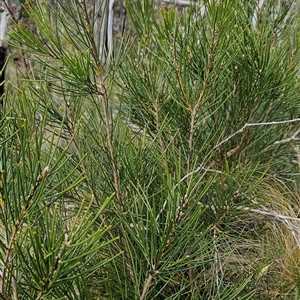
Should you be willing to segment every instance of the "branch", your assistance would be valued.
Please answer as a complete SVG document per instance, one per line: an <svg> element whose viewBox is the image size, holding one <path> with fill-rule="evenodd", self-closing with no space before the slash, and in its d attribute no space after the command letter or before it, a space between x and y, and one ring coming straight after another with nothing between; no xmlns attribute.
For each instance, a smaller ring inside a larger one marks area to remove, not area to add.
<svg viewBox="0 0 300 300"><path fill-rule="evenodd" d="M112 121L109 114L109 110L108 103L106 87L103 78L101 63L98 56L96 45L93 35L93 31L87 11L87 7L84 0L80 0L81 5L84 13L85 29L88 35L89 42L92 55L94 59L96 74L99 83L95 85L97 94L101 101L106 132L107 144L111 163L112 169L112 173L113 181L116 197L117 206L121 213L123 211L123 204L122 202L120 185L116 160L113 143L113 138ZM130 252L130 247L126 238L124 242L126 261L127 259L126 265L130 274L130 277L133 283L136 284L134 269ZM125 229L121 223L122 232L124 233Z"/></svg>
<svg viewBox="0 0 300 300"><path fill-rule="evenodd" d="M277 144L288 143L292 141L299 141L300 139L300 138L297 137L300 132L300 130L298 130L290 137L279 141L275 141L274 144Z"/></svg>
<svg viewBox="0 0 300 300"><path fill-rule="evenodd" d="M285 124L294 123L300 122L300 118L296 118L294 119L279 121L266 122L258 123L247 123L241 128L237 131L230 135L225 139L212 148L209 152L204 158L203 162L199 167L185 175L185 176L181 178L180 182L182 182L187 178L198 172L204 168L204 163L209 156L218 148L229 141L230 140L237 135L244 132L244 130L248 128L248 127L265 126L281 125Z"/></svg>
<svg viewBox="0 0 300 300"><path fill-rule="evenodd" d="M217 40L216 41L217 34L217 30L216 32L215 24L212 33L212 39L211 41L210 48L208 56L208 64L201 90L200 94L191 112L191 120L189 137L188 144L188 148L187 169L187 173L190 173L191 166L192 162L193 150L193 142L195 127L195 122L199 107L202 103L207 89L208 84L208 80L210 76L212 70L214 57L214 51ZM187 184L189 181L189 179L188 181L187 179ZM189 177L184 178L188 179Z"/></svg>
<svg viewBox="0 0 300 300"><path fill-rule="evenodd" d="M273 217L277 220L283 223L290 231L293 236L296 243L300 250L300 218L292 217L280 214L278 212L266 209L267 208L262 207L263 210L257 209L250 209L249 211L253 213L265 215ZM299 224L297 225L293 224L292 220L293 221L295 221L299 222ZM247 207L242 209L247 210Z"/></svg>
<svg viewBox="0 0 300 300"><path fill-rule="evenodd" d="M16 237L22 224L22 221L26 215L26 213L32 200L34 197L38 188L42 181L47 175L49 171L49 166L46 166L42 172L41 172L37 178L35 185L30 193L27 198L24 206L19 216L14 225L14 229L9 241L9 242L6 248L7 249L5 257L3 261L3 267L1 272L0 285L0 295L4 297L5 299L5 280L7 268L8 263L12 260L12 256L11 258L14 243L16 242ZM14 277L13 279L13 283L14 289L16 283Z"/></svg>
<svg viewBox="0 0 300 300"><path fill-rule="evenodd" d="M150 274L149 275L145 283L143 289L141 297L140 295L140 300L144 300L146 296L148 290L150 286L153 279L154 275Z"/></svg>

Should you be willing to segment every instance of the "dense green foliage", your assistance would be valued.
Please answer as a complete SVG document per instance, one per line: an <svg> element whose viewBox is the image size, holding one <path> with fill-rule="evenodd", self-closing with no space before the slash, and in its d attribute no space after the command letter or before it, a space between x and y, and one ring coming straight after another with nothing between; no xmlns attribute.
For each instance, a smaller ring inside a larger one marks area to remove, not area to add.
<svg viewBox="0 0 300 300"><path fill-rule="evenodd" d="M269 299L277 295L287 299L298 299L300 291L300 275L297 266L300 260L299 201L297 194L299 167L298 150L299 110L299 16L286 5L277 6L274 1L266 1L259 11L251 1L204 1L206 7L197 4L179 11L173 5L157 7L150 0L126 2L131 26L112 58L103 66L93 36L93 21L83 0L58 1L55 8L45 0L27 1L26 10L31 25L15 22L9 32L11 47L29 63L21 67L6 94L0 122L1 228L0 261L1 273L0 296L4 299Z"/></svg>

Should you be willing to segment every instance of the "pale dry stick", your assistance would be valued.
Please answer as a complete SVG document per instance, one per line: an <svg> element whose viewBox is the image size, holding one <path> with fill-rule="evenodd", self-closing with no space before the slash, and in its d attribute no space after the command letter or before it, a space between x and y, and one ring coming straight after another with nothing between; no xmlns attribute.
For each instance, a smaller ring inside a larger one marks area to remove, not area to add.
<svg viewBox="0 0 300 300"><path fill-rule="evenodd" d="M299 135L300 131L300 130L298 130L290 137L279 141L275 141L274 144L277 144L288 143L292 141L299 141L300 139L300 138L296 137Z"/></svg>
<svg viewBox="0 0 300 300"><path fill-rule="evenodd" d="M180 182L182 182L192 175L198 172L204 168L204 163L209 156L218 148L222 145L226 143L231 139L237 135L243 132L246 128L250 127L263 126L281 125L284 124L300 122L300 118L295 118L297 119L293 119L281 121L264 122L260 123L247 123L241 128L232 134L212 148L209 152L204 158L203 162L199 167L192 171L188 173L183 177L181 178Z"/></svg>
<svg viewBox="0 0 300 300"><path fill-rule="evenodd" d="M265 215L273 217L277 220L283 223L289 229L292 234L299 249L300 249L300 218L292 217L280 214L275 211L271 211L263 207L261 208L264 210L256 209L249 209L249 211L253 213ZM296 221L299 222L299 225L297 226L293 224L292 225L292 221ZM244 210L248 210L247 208L243 208Z"/></svg>

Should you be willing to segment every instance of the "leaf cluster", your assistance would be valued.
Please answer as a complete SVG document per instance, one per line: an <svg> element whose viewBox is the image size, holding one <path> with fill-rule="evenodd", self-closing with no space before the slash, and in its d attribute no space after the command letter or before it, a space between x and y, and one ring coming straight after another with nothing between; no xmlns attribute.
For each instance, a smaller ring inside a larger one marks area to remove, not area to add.
<svg viewBox="0 0 300 300"><path fill-rule="evenodd" d="M2 277L0 293L4 298L23 296L28 299L183 299L257 299L269 263L263 257L272 222L263 217L263 213L275 206L276 194L293 202L293 193L278 192L283 185L290 192L298 182L290 158L297 140L299 107L297 101L299 86L298 70L299 58L298 21L288 6L277 6L271 0L258 7L250 1L202 1L182 10L171 5L159 6L149 0L126 3L132 29L109 63L103 64L101 52L94 40L94 24L85 1L57 1L56 6L38 0L27 3L26 10L33 28L17 22L10 30L11 45L22 50L32 66L21 81L11 88L11 96L5 99L0 130L1 136L1 209L2 229L1 257ZM96 1L90 7L93 16L98 15ZM297 290L287 289L290 294Z"/></svg>

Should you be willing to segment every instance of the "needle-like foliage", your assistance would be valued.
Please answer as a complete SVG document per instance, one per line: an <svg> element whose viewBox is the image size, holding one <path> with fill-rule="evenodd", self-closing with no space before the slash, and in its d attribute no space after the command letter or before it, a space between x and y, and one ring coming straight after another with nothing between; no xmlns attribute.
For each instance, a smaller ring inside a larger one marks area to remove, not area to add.
<svg viewBox="0 0 300 300"><path fill-rule="evenodd" d="M95 41L95 16L99 16L98 3L75 0L50 2L37 0L27 1L24 7L30 26L16 19L9 33L11 46L27 63L7 92L1 116L1 199L1 276L0 295L5 299L270 299L274 293L296 297L299 292L299 274L287 270L292 261L296 264L299 251L299 218L293 211L299 203L296 194L298 169L293 160L298 148L299 118L298 92L299 88L299 19L291 4L274 1L198 1L183 9L170 4L161 6L154 1L126 1L129 28L107 61L103 61L103 46ZM284 215L278 212L279 207L286 207ZM278 272L277 282L269 275ZM289 256L281 259L285 249Z"/></svg>

